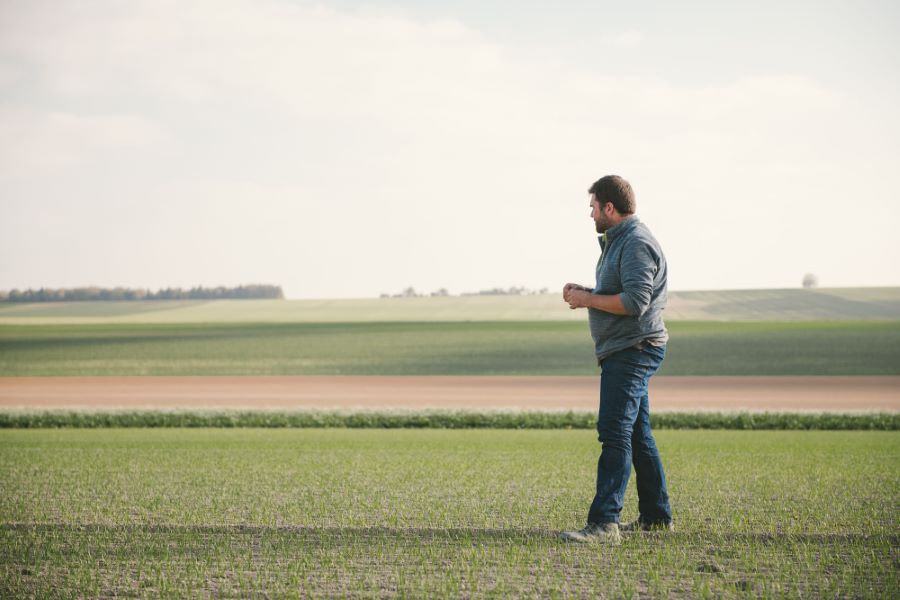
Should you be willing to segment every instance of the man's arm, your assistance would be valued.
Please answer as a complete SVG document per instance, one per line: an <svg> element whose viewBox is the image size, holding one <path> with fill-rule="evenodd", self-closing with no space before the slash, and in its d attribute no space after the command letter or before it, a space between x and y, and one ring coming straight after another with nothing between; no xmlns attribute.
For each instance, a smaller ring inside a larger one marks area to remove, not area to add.
<svg viewBox="0 0 900 600"><path fill-rule="evenodd" d="M621 276L623 292L615 295L593 294L591 290L578 286L580 289L565 287L564 298L569 304L571 309L582 308L591 308L622 316L629 315L640 316L648 307L652 297L654 280L659 267L658 257L651 246L645 242L636 241L626 244L622 253L622 267L623 271Z"/></svg>
<svg viewBox="0 0 900 600"><path fill-rule="evenodd" d="M584 308L592 308L617 315L624 315L628 314L622 301L621 294L608 295L602 294L593 294L592 291L571 289L564 297L571 309Z"/></svg>

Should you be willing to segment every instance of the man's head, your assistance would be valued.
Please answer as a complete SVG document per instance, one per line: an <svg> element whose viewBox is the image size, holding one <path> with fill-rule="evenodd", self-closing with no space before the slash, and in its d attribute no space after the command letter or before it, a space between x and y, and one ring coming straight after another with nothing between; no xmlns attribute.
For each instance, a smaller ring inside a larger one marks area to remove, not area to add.
<svg viewBox="0 0 900 600"><path fill-rule="evenodd" d="M635 213L636 205L634 193L629 183L621 177L614 175L608 175L598 180L589 188L588 192L591 196L591 217L595 221L597 233L602 233Z"/></svg>

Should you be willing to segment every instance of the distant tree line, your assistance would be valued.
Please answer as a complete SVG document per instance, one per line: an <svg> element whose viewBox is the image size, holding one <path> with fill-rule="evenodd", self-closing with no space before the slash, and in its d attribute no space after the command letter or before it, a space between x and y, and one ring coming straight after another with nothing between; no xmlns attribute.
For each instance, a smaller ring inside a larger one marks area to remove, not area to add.
<svg viewBox="0 0 900 600"><path fill-rule="evenodd" d="M543 294L548 293L548 288L542 288L539 290L533 290L523 287L514 287L507 288L495 288L473 292L463 292L460 296L485 295L520 295ZM412 287L408 287L401 292L394 294L384 293L380 294L380 298L395 298L424 297L428 296L435 297L451 296L445 287L430 293L419 293Z"/></svg>
<svg viewBox="0 0 900 600"><path fill-rule="evenodd" d="M544 294L548 293L548 288L542 288L539 290L532 290L528 288L515 286L508 288L494 288L485 290L481 290L477 292L464 292L462 296L479 295L521 295Z"/></svg>
<svg viewBox="0 0 900 600"><path fill-rule="evenodd" d="M15 289L8 292L0 291L0 302L28 302L111 301L161 300L228 299L283 299L284 295L281 286L258 284L252 284L229 288L225 287L205 288L200 286L185 290L181 288L165 288L154 292L144 289L134 289L121 287L103 288L94 286L68 289L41 288L37 290L28 289L23 291Z"/></svg>
<svg viewBox="0 0 900 600"><path fill-rule="evenodd" d="M385 293L380 293L380 298L400 298L423 297L431 296L434 297L442 297L450 295L446 288L440 288L440 289L430 293L419 293L412 287L407 287L402 292L393 294Z"/></svg>

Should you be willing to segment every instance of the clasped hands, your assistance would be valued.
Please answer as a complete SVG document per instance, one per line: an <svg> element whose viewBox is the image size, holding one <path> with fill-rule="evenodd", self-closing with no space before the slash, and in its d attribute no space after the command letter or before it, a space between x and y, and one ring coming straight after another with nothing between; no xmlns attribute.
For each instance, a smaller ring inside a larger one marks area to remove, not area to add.
<svg viewBox="0 0 900 600"><path fill-rule="evenodd" d="M584 308L589 306L589 302L592 291L591 289L581 285L573 283L568 283L564 286L563 293L563 298L569 305L570 309Z"/></svg>

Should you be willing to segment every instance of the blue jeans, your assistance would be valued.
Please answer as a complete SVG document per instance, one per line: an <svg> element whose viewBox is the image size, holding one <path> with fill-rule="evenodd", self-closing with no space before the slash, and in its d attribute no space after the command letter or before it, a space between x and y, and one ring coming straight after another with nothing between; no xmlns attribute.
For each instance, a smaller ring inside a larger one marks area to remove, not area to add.
<svg viewBox="0 0 900 600"><path fill-rule="evenodd" d="M665 346L659 347L643 344L615 353L601 361L601 398L597 426L602 449L598 463L596 495L591 505L588 517L588 523L618 522L633 463L636 474L640 519L647 523L664 523L672 520L664 471L650 426L648 387L650 377L657 371L665 355Z"/></svg>

